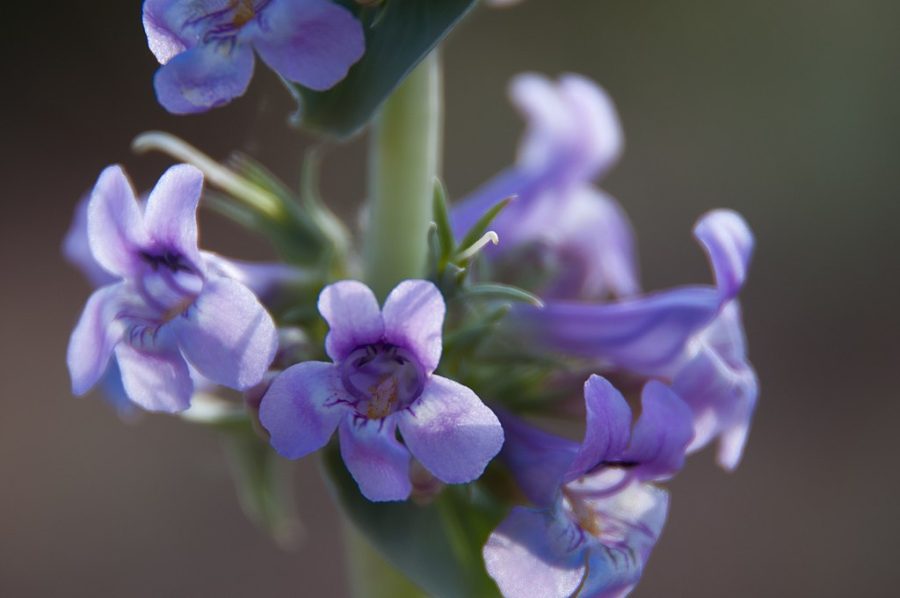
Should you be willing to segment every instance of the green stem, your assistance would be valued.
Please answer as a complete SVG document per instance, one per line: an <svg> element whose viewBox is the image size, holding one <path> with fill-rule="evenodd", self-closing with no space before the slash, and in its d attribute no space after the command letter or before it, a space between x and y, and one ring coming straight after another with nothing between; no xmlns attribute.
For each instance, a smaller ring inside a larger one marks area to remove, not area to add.
<svg viewBox="0 0 900 598"><path fill-rule="evenodd" d="M388 98L376 120L371 133L368 225L365 244L365 275L368 283L382 300L397 283L405 279L421 277L424 272L428 227L432 219L432 203L434 180L437 175L441 132L441 81L439 60L436 52L432 52Z"/></svg>

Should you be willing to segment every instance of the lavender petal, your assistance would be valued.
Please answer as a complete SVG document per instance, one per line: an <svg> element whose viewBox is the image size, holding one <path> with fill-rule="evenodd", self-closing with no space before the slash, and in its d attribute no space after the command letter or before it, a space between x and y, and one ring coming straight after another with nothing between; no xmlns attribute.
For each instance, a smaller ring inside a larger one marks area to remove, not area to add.
<svg viewBox="0 0 900 598"><path fill-rule="evenodd" d="M325 446L335 431L341 418L348 414L348 406L340 401L349 399L342 387L338 370L333 364L321 362L303 362L287 369L275 378L261 400L259 415L262 426L269 432L271 445L281 455L290 459L300 458Z"/></svg>
<svg viewBox="0 0 900 598"><path fill-rule="evenodd" d="M471 389L441 376L431 376L418 400L408 409L399 413L399 426L401 434L410 452L436 477L447 483L463 483L471 481L479 477L488 463L499 451L503 443L503 431L500 423L492 411L486 407Z"/></svg>
<svg viewBox="0 0 900 598"><path fill-rule="evenodd" d="M371 501L375 502L404 500L408 498L412 488L409 476L410 453L396 438L396 424L388 420L366 420L362 418L349 417L344 419L339 428L340 449L345 465L359 486L361 493Z"/></svg>
<svg viewBox="0 0 900 598"><path fill-rule="evenodd" d="M184 314L173 321L174 330L180 347L191 364L203 375L216 383L236 389L243 390L260 382L274 358L278 343L274 322L250 290L237 282L226 278L214 278L207 281L201 293Z"/></svg>

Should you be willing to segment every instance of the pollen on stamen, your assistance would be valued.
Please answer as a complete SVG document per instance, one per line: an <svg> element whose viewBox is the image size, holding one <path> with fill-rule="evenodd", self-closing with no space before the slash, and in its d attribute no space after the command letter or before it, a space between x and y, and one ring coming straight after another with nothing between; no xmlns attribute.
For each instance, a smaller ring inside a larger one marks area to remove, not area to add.
<svg viewBox="0 0 900 598"><path fill-rule="evenodd" d="M385 417L391 413L398 401L397 390L398 392L397 381L393 376L388 376L378 384L369 389L372 397L367 409L367 416L372 419L380 419Z"/></svg>
<svg viewBox="0 0 900 598"><path fill-rule="evenodd" d="M232 21L233 25L237 27L241 27L254 18L256 14L253 4L253 0L233 0L234 15Z"/></svg>

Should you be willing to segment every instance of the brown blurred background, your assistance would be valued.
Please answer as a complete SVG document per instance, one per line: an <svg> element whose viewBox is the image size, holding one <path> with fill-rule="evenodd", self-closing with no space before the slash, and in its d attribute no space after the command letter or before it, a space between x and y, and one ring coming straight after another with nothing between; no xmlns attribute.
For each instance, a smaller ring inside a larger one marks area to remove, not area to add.
<svg viewBox="0 0 900 598"><path fill-rule="evenodd" d="M741 210L757 233L758 249L744 303L752 357L762 380L762 397L745 461L735 475L721 473L704 452L673 483L672 515L637 596L732 597L783 596L892 596L900 579L897 456L900 263L897 256L900 137L900 5L894 0L529 0L509 11L480 10L454 34L445 51L447 102L446 181L456 197L470 190L512 159L521 124L504 97L509 76L524 70L585 73L607 87L619 106L628 141L624 160L602 184L625 204L639 233L642 265L648 288L710 280L704 259L690 237L691 224L703 211L720 206ZM338 520L310 459L299 463L298 503L306 524L306 542L295 552L280 551L241 515L215 435L166 417L149 417L127 426L98 397L71 399L64 359L66 340L89 288L60 258L59 246L75 203L107 163L124 162L140 188L150 186L168 163L160 157L135 157L128 142L142 130L159 128L177 133L219 158L233 149L244 149L293 183L307 138L283 127L292 103L269 72L259 67L248 96L229 107L189 119L169 116L153 100L151 78L156 66L145 45L138 1L9 3L4 4L2 123L2 378L0 438L0 596L345 596ZM325 192L344 214L353 214L362 194L364 143L358 140L327 154ZM266 257L266 246L206 214L204 245L240 257Z"/></svg>

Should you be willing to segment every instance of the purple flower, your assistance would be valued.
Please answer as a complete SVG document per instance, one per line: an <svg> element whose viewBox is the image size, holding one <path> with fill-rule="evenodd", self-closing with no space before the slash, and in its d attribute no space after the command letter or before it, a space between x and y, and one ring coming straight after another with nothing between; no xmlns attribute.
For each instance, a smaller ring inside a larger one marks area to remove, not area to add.
<svg viewBox="0 0 900 598"><path fill-rule="evenodd" d="M344 78L350 68L364 54L365 42L362 27L349 11L329 0L145 0L143 7L143 22L150 49L162 65L155 77L155 87L159 101L168 111L179 114L201 112L226 103L245 92L253 73L255 51L263 61L285 79L315 90L328 89Z"/></svg>
<svg viewBox="0 0 900 598"><path fill-rule="evenodd" d="M492 533L483 550L487 570L506 598L587 596L596 598L625 596L634 586L663 527L668 507L668 494L647 482L670 478L683 464L685 449L692 436L691 412L669 388L656 381L647 382L642 394L642 414L632 430L630 408L621 394L605 379L594 375L585 383L586 431L581 445L539 430L511 416L503 417L507 438L502 455L534 508L517 506Z"/></svg>
<svg viewBox="0 0 900 598"><path fill-rule="evenodd" d="M410 280L398 284L380 310L373 292L361 282L343 281L327 286L321 293L317 307L331 328L326 340L326 351L334 363L306 362L291 367L276 378L261 401L260 420L270 434L272 446L285 457L298 458L324 447L337 428L342 458L364 495L372 501L404 500L412 491L409 477L410 453L440 480L450 483L464 483L476 479L501 448L504 433L496 417L469 388L433 373L439 362L442 349L441 331L445 312L444 300L435 286L428 281ZM404 444L396 438L398 429Z"/></svg>
<svg viewBox="0 0 900 598"><path fill-rule="evenodd" d="M125 393L130 400L147 410L173 412L188 408L194 386L187 363L215 384L243 390L261 381L277 349L277 335L271 318L250 290L242 284L208 269L197 244L196 210L202 187L202 174L192 166L173 166L163 175L143 206L138 202L123 170L117 166L107 168L101 175L90 197L87 218L88 239L93 259L117 280L93 292L71 337L67 358L74 394L83 395L103 377L114 355Z"/></svg>
<svg viewBox="0 0 900 598"><path fill-rule="evenodd" d="M519 308L510 317L509 326L537 339L547 347L567 354L590 358L618 369L673 381L676 391L694 409L698 437L691 450L698 450L718 436L723 439L718 459L725 468L734 469L740 460L757 394L756 376L746 357L739 308L735 298L744 284L754 244L752 234L743 219L735 212L720 209L704 216L695 227L694 234L707 252L716 278L716 286L688 286L607 303L550 300L542 310Z"/></svg>
<svg viewBox="0 0 900 598"><path fill-rule="evenodd" d="M497 217L492 226L500 238L500 246L488 252L499 277L539 293L545 298L562 297L601 298L610 294L624 296L634 294L639 288L632 230L626 216L616 201L592 185L591 181L606 173L618 158L622 147L622 134L613 103L600 88L585 78L568 74L555 83L533 73L515 78L510 89L511 99L528 121L528 128L520 146L516 164L499 175L454 207L451 217L455 233L462 236L487 209L505 197L515 196L515 200ZM537 272L545 278L534 284L523 284L523 272ZM531 268L521 268L525 260L532 262Z"/></svg>

